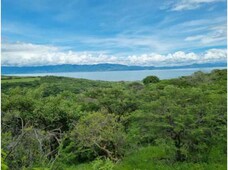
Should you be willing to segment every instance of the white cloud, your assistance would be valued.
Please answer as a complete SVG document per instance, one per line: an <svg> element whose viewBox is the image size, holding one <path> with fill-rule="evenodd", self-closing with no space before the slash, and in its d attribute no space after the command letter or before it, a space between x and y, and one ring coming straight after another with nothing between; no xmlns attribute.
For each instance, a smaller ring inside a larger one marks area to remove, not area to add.
<svg viewBox="0 0 228 170"><path fill-rule="evenodd" d="M104 53L100 52L82 52L66 51L61 48L53 46L45 45L39 45L28 43L21 43L17 43L7 44L2 44L2 65L9 66L15 65L20 66L46 65L71 64L87 64L110 63L114 63L130 65L150 65L154 66L175 65L183 65L195 63L216 62L225 62L227 56L226 49L211 49L199 54L193 53L194 52L187 53L180 51L164 55L156 53L137 55L132 55L123 57L117 56L108 55Z"/></svg>
<svg viewBox="0 0 228 170"><path fill-rule="evenodd" d="M145 54L137 56L129 56L128 59L132 65L152 65L156 66L165 65L184 65L199 62L200 60L200 56L194 53L186 53L182 51L178 51L172 54L162 55L151 53L153 54Z"/></svg>
<svg viewBox="0 0 228 170"><path fill-rule="evenodd" d="M72 46L78 47L78 49L90 50L108 51L111 53L115 53L118 51L128 53L128 55L139 54L143 52L148 53L152 51L158 53L165 53L177 51L179 49L189 50L199 48L206 48L214 46L226 46L226 34L222 34L221 30L226 33L226 17L224 16L216 17L212 19L207 17L182 21L178 21L178 17L174 17L170 15L154 25L134 25L115 34L106 36L92 35L77 34L76 32L66 31L64 33L55 29L46 30L30 24L23 24L10 21L4 22L2 30L3 30L4 41L7 42L7 38L16 36L17 37L26 37L27 40L32 40L36 42L44 42L54 44L65 44ZM201 35L203 35L202 39L197 38ZM195 38L195 41L191 40Z"/></svg>
<svg viewBox="0 0 228 170"><path fill-rule="evenodd" d="M169 7L170 6L172 11L176 11L191 10L199 8L203 5L206 4L220 2L224 2L227 0L178 0L172 3L169 3Z"/></svg>
<svg viewBox="0 0 228 170"><path fill-rule="evenodd" d="M227 59L227 50L225 49L212 49L208 50L205 54L203 59L205 62L210 61L210 62L217 61L217 62L219 61L223 61Z"/></svg>
<svg viewBox="0 0 228 170"><path fill-rule="evenodd" d="M222 42L226 40L227 30L226 25L218 25L220 26L215 26L211 28L210 29L207 33L199 35L189 36L185 38L185 41L198 41L203 44L208 44Z"/></svg>
<svg viewBox="0 0 228 170"><path fill-rule="evenodd" d="M45 45L38 45L27 43L17 43L13 44L3 44L2 47L2 65L35 65L45 65L66 64L81 64L100 63L103 61L109 62L116 61L116 57L111 56L107 56L101 53L99 54L93 54L93 52L89 53L88 52L78 53L71 51L64 51L57 47Z"/></svg>

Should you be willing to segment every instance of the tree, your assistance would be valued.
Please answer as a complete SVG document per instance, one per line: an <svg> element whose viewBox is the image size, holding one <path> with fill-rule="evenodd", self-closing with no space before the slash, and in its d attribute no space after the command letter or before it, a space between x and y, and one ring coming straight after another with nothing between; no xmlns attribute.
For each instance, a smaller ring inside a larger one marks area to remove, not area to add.
<svg viewBox="0 0 228 170"><path fill-rule="evenodd" d="M160 92L158 100L153 101L149 104L144 104L143 109L145 111L136 113L132 116L137 123L134 122L133 125L138 124L140 131L136 134L139 134L141 138L150 143L160 138L172 141L176 151L175 156L175 161L183 161L187 159L194 161L199 161L201 160L206 161L212 146L216 144L216 141L213 139L218 139L219 135L224 134L223 130L225 129L225 121L221 123L221 117L224 113L225 116L225 109L221 108L221 112L217 106L218 105L212 105L210 101L207 98L206 94L201 89L197 88L178 88L174 86L167 86L164 90ZM219 133L215 132L219 130Z"/></svg>
<svg viewBox="0 0 228 170"><path fill-rule="evenodd" d="M105 115L101 113L91 113L81 118L77 124L76 124L75 128L71 133L72 139L77 142L78 140L78 144L79 148L87 148L98 156L103 156L112 160L113 161L117 161L123 155L124 151L124 146L126 145L125 134L123 130L123 126L119 123L118 124L117 119L114 115L110 114Z"/></svg>
<svg viewBox="0 0 228 170"><path fill-rule="evenodd" d="M147 85L153 83L158 83L160 81L158 77L154 76L149 76L143 79L143 81L144 85Z"/></svg>

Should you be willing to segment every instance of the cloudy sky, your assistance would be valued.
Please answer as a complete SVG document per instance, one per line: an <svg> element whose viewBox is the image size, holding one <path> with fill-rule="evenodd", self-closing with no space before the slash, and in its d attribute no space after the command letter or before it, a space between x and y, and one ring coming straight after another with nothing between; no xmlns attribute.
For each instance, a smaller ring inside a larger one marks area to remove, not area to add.
<svg viewBox="0 0 228 170"><path fill-rule="evenodd" d="M131 65L151 65L155 66L172 65L184 65L194 63L226 62L226 36L227 32L226 23L226 0L63 0L2 0L2 65L12 66L13 65L21 66L67 64L86 64L109 63L117 63Z"/></svg>

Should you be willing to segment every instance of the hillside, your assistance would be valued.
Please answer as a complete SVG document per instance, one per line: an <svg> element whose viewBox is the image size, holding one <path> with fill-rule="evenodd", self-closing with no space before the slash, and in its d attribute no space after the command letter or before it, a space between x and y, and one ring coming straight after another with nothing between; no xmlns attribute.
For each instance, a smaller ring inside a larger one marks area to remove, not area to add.
<svg viewBox="0 0 228 170"><path fill-rule="evenodd" d="M16 77L2 76L2 103L1 107L2 119L2 165L11 169L39 170L43 169L48 170L56 169L61 170L146 170L159 169L163 170L182 169L190 170L201 169L213 169L226 170L226 151L227 81L227 70L214 70L210 73L197 72L190 76L167 80L160 80L154 76L147 77L141 82L110 82L49 76L41 77Z"/></svg>

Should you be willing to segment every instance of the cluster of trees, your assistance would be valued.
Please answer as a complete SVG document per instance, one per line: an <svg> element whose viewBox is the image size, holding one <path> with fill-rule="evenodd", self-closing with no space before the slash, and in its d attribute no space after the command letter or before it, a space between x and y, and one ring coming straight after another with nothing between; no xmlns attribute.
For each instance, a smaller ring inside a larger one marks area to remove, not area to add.
<svg viewBox="0 0 228 170"><path fill-rule="evenodd" d="M165 160L169 165L176 162L211 163L226 164L226 134L226 106L227 99L226 82L227 74L226 70L215 70L208 74L197 72L190 76L167 80L160 80L154 76L149 76L141 82L113 82L93 81L49 76L30 82L2 83L2 162L2 169L67 169L62 167L91 162L95 162L95 166L107 166L110 170L114 168L114 164L118 164L127 156L139 148L150 146L165 149L166 154L156 158L155 162Z"/></svg>

